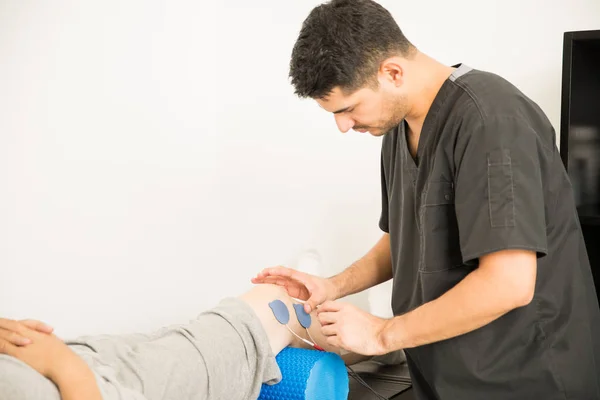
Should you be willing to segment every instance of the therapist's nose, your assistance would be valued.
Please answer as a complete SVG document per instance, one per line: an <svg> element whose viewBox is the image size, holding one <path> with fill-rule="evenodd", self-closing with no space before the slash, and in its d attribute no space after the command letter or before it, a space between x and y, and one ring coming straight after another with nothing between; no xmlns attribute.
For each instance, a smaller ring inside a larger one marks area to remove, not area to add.
<svg viewBox="0 0 600 400"><path fill-rule="evenodd" d="M335 114L334 116L339 130L343 133L345 133L351 129L352 129L355 124L355 122L349 117L345 115L339 114Z"/></svg>

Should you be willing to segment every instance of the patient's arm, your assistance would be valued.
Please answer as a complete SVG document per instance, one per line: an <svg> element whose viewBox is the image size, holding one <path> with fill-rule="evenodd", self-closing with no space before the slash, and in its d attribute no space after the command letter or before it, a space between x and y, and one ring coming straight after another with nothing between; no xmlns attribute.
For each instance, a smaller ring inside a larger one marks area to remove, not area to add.
<svg viewBox="0 0 600 400"><path fill-rule="evenodd" d="M24 346L17 346L6 341L0 340L0 352L16 358L25 363L47 378L53 381L59 389L62 400L101 400L102 398L93 373L82 359L69 349L67 345L53 334L41 333L26 327L19 332L31 340L31 343Z"/></svg>
<svg viewBox="0 0 600 400"><path fill-rule="evenodd" d="M71 364L60 371L52 378L59 390L62 400L102 400L102 396L92 371L84 361L73 352L73 359Z"/></svg>
<svg viewBox="0 0 600 400"><path fill-rule="evenodd" d="M293 347L313 349L312 347L302 341L292 334L285 326L278 322L268 304L276 299L280 300L287 306L290 316L288 324L289 328L299 336L312 342L305 328L300 325L293 308L294 301L287 293L286 289L280 286L269 284L260 284L255 286L247 292L239 297L250 305L261 321L269 338L272 350L275 355L288 346ZM364 356L353 353L349 353L327 343L326 338L321 331L321 325L318 319L315 310L311 314L311 324L309 328L310 335L318 345L327 351L341 355L346 364L351 364L371 358L370 356Z"/></svg>

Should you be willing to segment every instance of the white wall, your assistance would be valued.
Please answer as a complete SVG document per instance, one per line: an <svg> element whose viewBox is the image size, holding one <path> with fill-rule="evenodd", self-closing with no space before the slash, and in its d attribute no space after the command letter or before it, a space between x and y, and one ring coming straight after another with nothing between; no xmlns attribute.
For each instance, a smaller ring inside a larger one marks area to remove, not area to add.
<svg viewBox="0 0 600 400"><path fill-rule="evenodd" d="M214 9L195 1L60 1L2 0L0 8L0 316L14 318L35 317L53 324L62 337L89 333L143 331L169 323L186 321L224 296L236 294L250 287L249 278L263 267L283 263L292 267L305 249L316 249L323 258L323 275L339 271L367 251L379 236L379 140L358 133L338 134L333 119L311 101L295 99L287 79L289 56L302 20L319 1L228 1ZM600 3L596 0L401 2L386 0L381 3L390 9L409 38L424 51L446 63L461 62L504 75L537 101L558 128L563 31L600 28ZM381 314L388 308L388 288L379 293ZM351 300L365 307L365 296L355 296Z"/></svg>

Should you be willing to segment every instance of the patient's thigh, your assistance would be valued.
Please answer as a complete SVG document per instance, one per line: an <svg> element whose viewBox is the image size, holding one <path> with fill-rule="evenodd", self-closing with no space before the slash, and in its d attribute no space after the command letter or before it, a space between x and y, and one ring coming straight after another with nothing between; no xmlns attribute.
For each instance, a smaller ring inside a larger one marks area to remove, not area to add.
<svg viewBox="0 0 600 400"><path fill-rule="evenodd" d="M55 384L40 374L28 365L13 357L5 355L0 355L0 399L37 400L60 400L60 394Z"/></svg>

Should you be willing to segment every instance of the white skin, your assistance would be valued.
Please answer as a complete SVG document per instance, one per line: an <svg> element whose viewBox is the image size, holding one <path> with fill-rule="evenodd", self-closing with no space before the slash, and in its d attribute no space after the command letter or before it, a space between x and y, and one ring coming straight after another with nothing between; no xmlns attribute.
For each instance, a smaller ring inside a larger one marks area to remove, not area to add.
<svg viewBox="0 0 600 400"><path fill-rule="evenodd" d="M434 98L442 84L455 69L446 66L415 50L414 55L408 58L397 56L391 57L382 62L375 78L377 83L376 88L368 85L349 94L339 87L335 87L327 97L316 100L320 107L333 114L338 128L343 134L351 129L361 132L368 132L374 136L381 136L397 126L404 118L407 122L412 135L418 138L426 115Z"/></svg>

